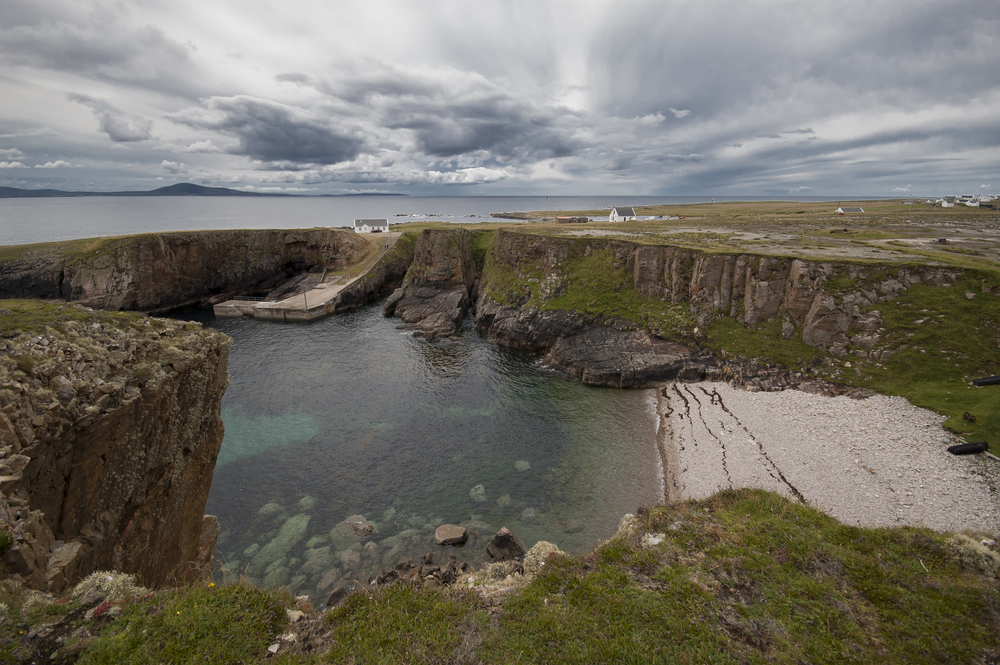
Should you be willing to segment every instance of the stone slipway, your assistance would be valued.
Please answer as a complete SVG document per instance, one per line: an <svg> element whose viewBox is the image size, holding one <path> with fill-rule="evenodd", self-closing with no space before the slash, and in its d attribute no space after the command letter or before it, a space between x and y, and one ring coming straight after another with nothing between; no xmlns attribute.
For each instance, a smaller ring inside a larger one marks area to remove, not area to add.
<svg viewBox="0 0 1000 665"><path fill-rule="evenodd" d="M672 383L658 389L661 430L661 451L665 459L667 500L673 501L705 498L722 489L752 487L770 490L820 509L845 524L868 527L923 526L942 531L972 530L1000 534L1000 461L953 456L945 451L954 438L941 427L942 416L916 407L903 398L878 395L862 399L820 396L794 390L766 393L741 390L724 383Z"/></svg>
<svg viewBox="0 0 1000 665"><path fill-rule="evenodd" d="M222 318L234 318L249 317L266 320L289 322L314 320L333 314L337 309L341 294L352 286L360 282L377 267L379 262L402 235L389 233L387 237L388 243L383 243L383 251L364 273L341 284L320 284L303 293L299 293L276 301L236 299L213 305L215 316Z"/></svg>

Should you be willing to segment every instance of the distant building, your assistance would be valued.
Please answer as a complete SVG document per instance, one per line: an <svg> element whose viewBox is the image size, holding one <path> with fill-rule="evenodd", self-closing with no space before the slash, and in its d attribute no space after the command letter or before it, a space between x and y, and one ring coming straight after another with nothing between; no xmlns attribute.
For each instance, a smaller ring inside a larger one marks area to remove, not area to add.
<svg viewBox="0 0 1000 665"><path fill-rule="evenodd" d="M354 230L358 233L389 233L388 219L354 219Z"/></svg>
<svg viewBox="0 0 1000 665"><path fill-rule="evenodd" d="M835 212L836 214L857 213L862 213L865 211L860 207L839 207Z"/></svg>
<svg viewBox="0 0 1000 665"><path fill-rule="evenodd" d="M609 222L615 222L633 220L637 217L633 207L621 207L623 208L613 207L609 216Z"/></svg>

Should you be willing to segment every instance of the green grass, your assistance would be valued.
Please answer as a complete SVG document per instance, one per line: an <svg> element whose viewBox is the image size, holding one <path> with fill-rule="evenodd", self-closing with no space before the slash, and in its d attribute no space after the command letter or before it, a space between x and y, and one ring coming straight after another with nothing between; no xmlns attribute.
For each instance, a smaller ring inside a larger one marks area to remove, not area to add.
<svg viewBox="0 0 1000 665"><path fill-rule="evenodd" d="M760 323L756 330L752 330L733 319L726 317L717 320L710 325L706 332L708 346L714 350L751 359L756 358L777 363L795 371L802 371L814 358L822 353L819 349L808 346L801 341L801 334L797 334L788 340L783 340L781 332L782 322L777 318Z"/></svg>
<svg viewBox="0 0 1000 665"><path fill-rule="evenodd" d="M550 557L540 575L521 590L484 600L462 580L457 586L429 588L399 584L352 595L338 608L294 625L284 619L291 596L239 584L223 587L198 586L164 592L127 604L121 616L105 627L82 620L79 625L100 634L78 661L86 665L109 663L358 663L717 663L871 663L994 662L1000 655L1000 589L995 578L961 568L947 548L948 535L918 528L868 529L846 526L812 508L762 490L728 490L706 500L639 510L638 530L663 535L659 545L644 547L638 532L623 533L585 556ZM11 610L0 628L0 653L14 661L31 653L9 648L25 641L29 626ZM51 607L32 609L32 621L56 620L65 610ZM298 650L279 636L294 633L309 646ZM276 641L284 646L272 660L266 648Z"/></svg>
<svg viewBox="0 0 1000 665"><path fill-rule="evenodd" d="M641 295L634 289L632 277L624 261L618 260L603 240L570 241L570 255L558 264L552 273L558 278L554 281L547 281L545 268L523 257L515 267L502 264L492 252L487 253L482 272L482 283L492 298L502 303L511 304L524 301L522 306L537 306L543 310L570 310L599 319L616 318L631 321L666 338L681 337L690 333L694 326L684 304L678 305Z"/></svg>
<svg viewBox="0 0 1000 665"><path fill-rule="evenodd" d="M327 620L331 630L329 654L322 659L326 662L380 663L444 663L456 652L462 649L471 650L480 641L488 620L483 601L475 592L455 588L444 590L395 585L376 592L371 596L355 594L329 614Z"/></svg>
<svg viewBox="0 0 1000 665"><path fill-rule="evenodd" d="M492 242L496 235L496 229L490 229L484 230L476 229L472 231L472 237L471 241L474 260L477 270L482 271L484 265L487 252Z"/></svg>
<svg viewBox="0 0 1000 665"><path fill-rule="evenodd" d="M201 586L178 590L129 605L122 614L79 659L80 665L179 663L219 663L258 662L262 660L268 646L286 624L285 609L288 598L277 592L241 585L222 587Z"/></svg>
<svg viewBox="0 0 1000 665"><path fill-rule="evenodd" d="M142 314L96 310L92 311L58 301L22 299L0 300L0 309L10 310L11 315L0 315L0 337L9 337L20 332L31 334L43 331L48 326L61 330L63 325L69 321L92 322L100 322L119 327L129 325L142 328L145 318ZM149 319L157 327L162 327L163 323L155 319Z"/></svg>

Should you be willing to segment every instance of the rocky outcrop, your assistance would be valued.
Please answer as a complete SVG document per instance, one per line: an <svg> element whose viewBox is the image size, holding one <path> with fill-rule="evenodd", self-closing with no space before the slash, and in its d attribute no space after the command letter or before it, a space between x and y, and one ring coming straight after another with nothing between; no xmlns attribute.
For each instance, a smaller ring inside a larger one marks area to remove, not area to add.
<svg viewBox="0 0 1000 665"><path fill-rule="evenodd" d="M716 369L712 356L689 346L659 338L628 321L597 319L566 310L542 310L537 307L512 307L502 305L481 291L476 309L476 328L483 335L503 345L541 353L547 365L587 384L611 387L638 387L673 379L696 381L714 373Z"/></svg>
<svg viewBox="0 0 1000 665"><path fill-rule="evenodd" d="M436 337L457 335L471 304L470 297L476 280L476 272L471 245L471 233L464 229L426 229L417 238L413 260L408 270L402 287L396 290L388 299L382 312L386 316L396 316L404 321L402 328L414 330L416 335L432 339Z"/></svg>
<svg viewBox="0 0 1000 665"><path fill-rule="evenodd" d="M618 240L554 238L499 230L490 249L476 307L476 330L504 345L546 353L546 363L596 385L632 386L676 378L696 379L719 371L695 346L669 342L667 338L692 339L695 328L704 328L720 317L731 317L753 329L766 320L781 319L784 338L799 334L806 345L828 350L833 355L846 355L847 347L870 348L880 340L881 314L874 306L897 295L913 284L944 286L954 283L960 271L948 268L819 262L769 256L709 254L676 247L643 245ZM588 260L610 263L605 269L623 271L638 295L686 307L691 325L688 329L664 330L634 321L612 320L554 308L546 303L560 297L574 281L586 283L587 278L572 272Z"/></svg>
<svg viewBox="0 0 1000 665"><path fill-rule="evenodd" d="M340 229L315 229L311 230L249 230L160 233L44 244L11 248L7 258L0 262L0 298L62 298L97 308L113 310L137 310L155 313L178 308L219 302L235 295L265 291L297 272L327 268L337 269L357 263L372 251L369 241L351 231Z"/></svg>
<svg viewBox="0 0 1000 665"><path fill-rule="evenodd" d="M8 301L0 314L13 317L23 329L0 341L0 474L0 528L11 533L13 542L2 554L3 562L33 587L57 592L97 569L134 573L146 584L156 586L187 581L210 572L218 521L203 513L223 433L219 402L228 383L226 365L232 342L225 336L195 324L130 315L91 312L79 306ZM32 328L22 322L45 321Z"/></svg>

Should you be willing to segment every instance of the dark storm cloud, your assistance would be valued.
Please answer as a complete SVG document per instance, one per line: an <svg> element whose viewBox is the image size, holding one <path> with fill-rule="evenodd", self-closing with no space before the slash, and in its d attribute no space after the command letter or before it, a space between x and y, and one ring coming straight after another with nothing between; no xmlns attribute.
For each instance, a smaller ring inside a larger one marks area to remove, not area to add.
<svg viewBox="0 0 1000 665"><path fill-rule="evenodd" d="M85 95L74 94L69 96L70 101L80 103L90 107L98 121L100 130L106 133L113 142L135 142L151 139L152 123L147 120L127 114L106 100L92 98Z"/></svg>
<svg viewBox="0 0 1000 665"><path fill-rule="evenodd" d="M531 161L571 155L583 148L582 141L573 135L580 122L580 114L563 107L522 98L501 86L477 75L451 70L429 74L387 67L382 72L343 78L322 88L328 94L374 112L380 125L390 130L410 130L420 151L431 158L450 158L479 153L503 161Z"/></svg>
<svg viewBox="0 0 1000 665"><path fill-rule="evenodd" d="M239 146L228 151L264 162L276 163L332 165L353 159L361 153L365 141L353 133L336 129L329 120L318 118L303 109L246 96L212 98L205 101L202 108L188 110L166 116L171 120L198 129L217 131L238 139Z"/></svg>

